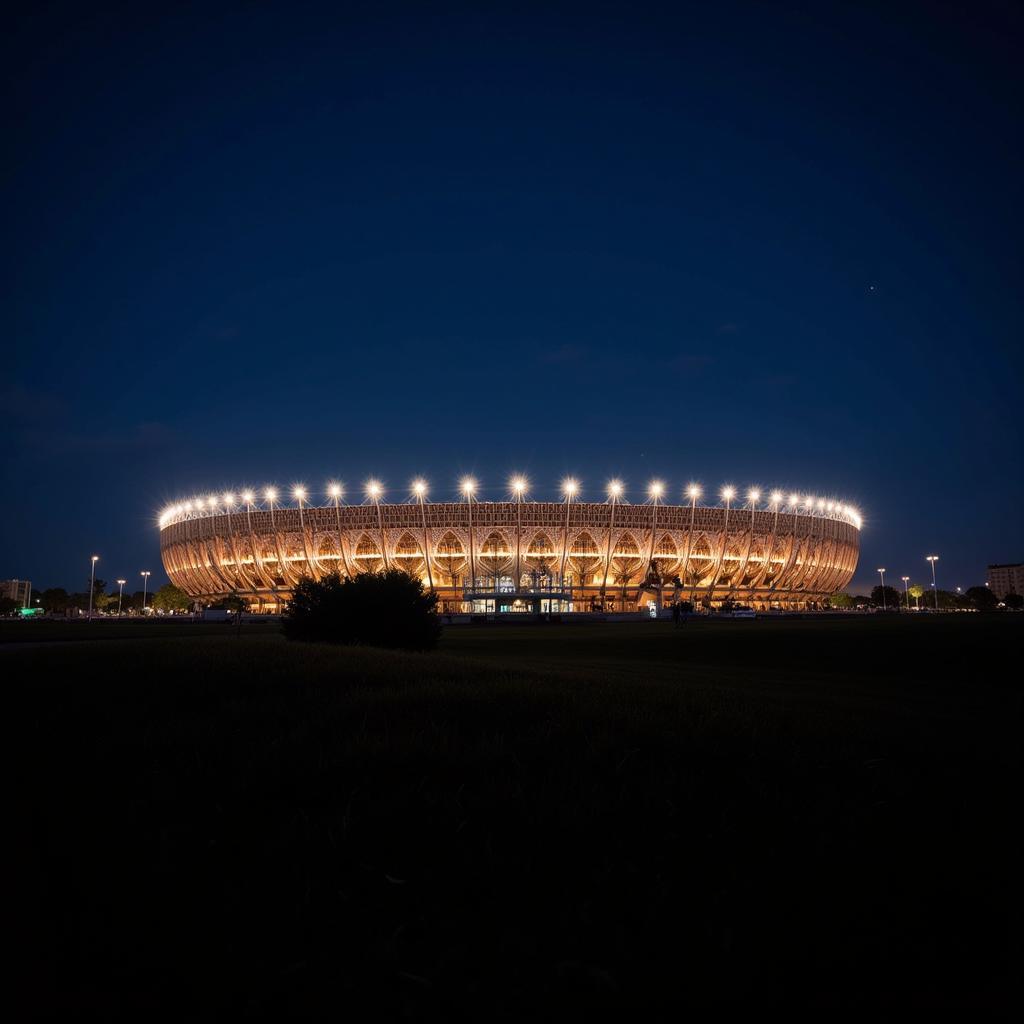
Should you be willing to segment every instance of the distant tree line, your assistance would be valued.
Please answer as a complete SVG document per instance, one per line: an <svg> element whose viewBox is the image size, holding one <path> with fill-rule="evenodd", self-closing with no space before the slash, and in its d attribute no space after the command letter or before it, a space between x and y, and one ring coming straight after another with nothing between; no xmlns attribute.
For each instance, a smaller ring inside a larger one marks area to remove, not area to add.
<svg viewBox="0 0 1024 1024"><path fill-rule="evenodd" d="M138 612L142 610L145 596L147 608L165 612L188 611L193 601L183 590L169 583L147 594L142 590L124 592L121 598L121 614ZM89 589L87 585L83 591L70 593L65 589L58 587L32 592L31 605L48 613L59 615L76 611L86 611L89 606ZM93 611L113 614L118 610L119 588L115 585L110 588L105 580L96 578L93 590Z"/></svg>
<svg viewBox="0 0 1024 1024"><path fill-rule="evenodd" d="M832 608L851 609L886 608L890 610L906 610L909 596L910 608L933 609L937 605L940 610L963 610L994 611L1002 604L1008 609L1020 609L1024 604L1024 596L1013 593L1007 594L1001 599L986 586L973 586L962 592L933 589L920 584L913 584L905 592L891 586L876 585L869 595L852 595L842 592L831 595L827 602Z"/></svg>

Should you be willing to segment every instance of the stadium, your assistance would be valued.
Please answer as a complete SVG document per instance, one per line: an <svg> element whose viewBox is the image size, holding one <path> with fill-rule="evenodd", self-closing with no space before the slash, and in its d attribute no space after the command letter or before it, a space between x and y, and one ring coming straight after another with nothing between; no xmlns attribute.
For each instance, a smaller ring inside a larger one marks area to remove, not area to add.
<svg viewBox="0 0 1024 1024"><path fill-rule="evenodd" d="M162 562L172 582L200 603L214 603L235 592L256 612L280 612L300 578L355 574L399 567L438 595L438 608L446 614L492 614L654 611L680 599L708 609L736 603L759 610L809 608L848 584L857 566L861 520L855 509L838 501L794 493L749 491L741 498L733 487L722 488L720 504L704 504L699 486L688 487L684 504L667 504L664 484L653 481L642 504L629 504L620 481L610 481L604 502L582 502L577 480L563 480L561 501L528 501L526 479L513 478L508 501L479 501L477 482L467 478L460 483L461 501L429 502L425 481L414 481L408 501L386 504L382 484L369 480L361 504L345 504L341 484L328 486L325 503L314 503L305 488L295 487L284 504L275 488L197 497L170 505L159 517Z"/></svg>

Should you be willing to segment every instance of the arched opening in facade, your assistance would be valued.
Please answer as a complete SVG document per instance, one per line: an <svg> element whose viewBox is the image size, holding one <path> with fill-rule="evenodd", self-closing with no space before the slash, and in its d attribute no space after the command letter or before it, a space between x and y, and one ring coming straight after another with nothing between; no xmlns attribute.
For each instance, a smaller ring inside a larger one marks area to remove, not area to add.
<svg viewBox="0 0 1024 1024"><path fill-rule="evenodd" d="M364 532L360 537L355 547L353 558L357 572L381 572L384 567L384 560L377 540L368 534Z"/></svg>

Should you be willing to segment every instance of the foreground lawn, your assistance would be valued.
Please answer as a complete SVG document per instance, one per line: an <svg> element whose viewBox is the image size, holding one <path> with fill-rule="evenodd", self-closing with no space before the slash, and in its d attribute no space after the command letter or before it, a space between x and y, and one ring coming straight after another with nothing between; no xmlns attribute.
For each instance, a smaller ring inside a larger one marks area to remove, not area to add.
<svg viewBox="0 0 1024 1024"><path fill-rule="evenodd" d="M40 1010L283 1014L368 1004L383 1019L439 1013L496 1020L707 1003L891 1006L1000 1006L1010 988L1018 685L999 664L1020 654L1024 616L951 616L926 619L754 622L450 629L432 656L290 645L275 635L174 634L0 652L0 671L13 698L19 784L27 795L33 998Z"/></svg>
<svg viewBox="0 0 1024 1024"><path fill-rule="evenodd" d="M228 623L194 622L181 618L127 619L98 619L93 621L49 619L34 621L0 620L0 646L10 644L48 644L57 642L78 641L195 637L235 636L235 627ZM273 623L245 623L246 636L276 634L280 627Z"/></svg>

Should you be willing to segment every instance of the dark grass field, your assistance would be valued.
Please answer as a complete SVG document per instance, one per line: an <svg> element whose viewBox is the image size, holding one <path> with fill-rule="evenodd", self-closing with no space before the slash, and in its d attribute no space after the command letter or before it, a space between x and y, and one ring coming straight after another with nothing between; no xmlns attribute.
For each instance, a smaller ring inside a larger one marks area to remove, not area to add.
<svg viewBox="0 0 1024 1024"><path fill-rule="evenodd" d="M370 1011L383 1019L435 1016L504 1020L622 1011L655 1016L686 1005L893 1008L1006 1007L1016 958L1019 679L1024 616L773 621L449 629L436 655L295 646L261 629L236 636L211 626L0 651L0 672L16 706L7 723L18 753L16 784L25 803L23 885L31 902L29 998L40 1012L131 1012L192 1017Z"/></svg>

